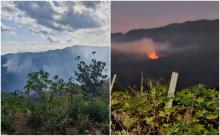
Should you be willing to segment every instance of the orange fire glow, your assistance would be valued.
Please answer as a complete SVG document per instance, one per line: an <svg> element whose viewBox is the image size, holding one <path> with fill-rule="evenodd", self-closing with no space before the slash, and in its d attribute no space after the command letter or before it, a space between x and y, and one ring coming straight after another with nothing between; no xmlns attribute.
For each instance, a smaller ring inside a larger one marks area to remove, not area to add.
<svg viewBox="0 0 220 136"><path fill-rule="evenodd" d="M153 59L158 59L159 57L155 51L153 51L149 53L148 56L150 59L155 60Z"/></svg>

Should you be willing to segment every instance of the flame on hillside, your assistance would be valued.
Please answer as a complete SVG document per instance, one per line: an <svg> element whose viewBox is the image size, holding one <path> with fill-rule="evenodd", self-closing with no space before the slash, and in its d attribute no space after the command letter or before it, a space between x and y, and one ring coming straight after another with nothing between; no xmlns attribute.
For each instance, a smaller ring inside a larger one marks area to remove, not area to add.
<svg viewBox="0 0 220 136"><path fill-rule="evenodd" d="M165 42L157 42L151 39L146 38L144 39L132 42L123 42L113 43L112 47L112 51L115 52L125 53L130 55L133 56L127 59L140 60L147 59L154 60L158 59L164 56L164 53L171 50L170 48L170 44ZM128 58L123 58L126 59Z"/></svg>
<svg viewBox="0 0 220 136"><path fill-rule="evenodd" d="M159 58L159 57L155 51L153 51L147 54L149 59L150 59L154 60Z"/></svg>

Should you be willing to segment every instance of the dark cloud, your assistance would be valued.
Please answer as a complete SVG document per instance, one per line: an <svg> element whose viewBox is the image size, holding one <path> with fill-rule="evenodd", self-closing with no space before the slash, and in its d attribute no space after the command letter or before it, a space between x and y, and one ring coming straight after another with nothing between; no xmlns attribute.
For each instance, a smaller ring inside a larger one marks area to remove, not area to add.
<svg viewBox="0 0 220 136"><path fill-rule="evenodd" d="M16 11L12 8L10 7L6 7L4 5L1 9L2 11L10 13L14 13Z"/></svg>
<svg viewBox="0 0 220 136"><path fill-rule="evenodd" d="M69 26L74 29L85 28L90 28L99 27L101 24L96 20L88 14L75 14L73 11L69 10L70 11L66 12L58 22L60 24Z"/></svg>
<svg viewBox="0 0 220 136"><path fill-rule="evenodd" d="M73 6L78 6L71 2L66 2L65 4L61 4L57 2L50 3L50 2L37 1L35 2L15 2L15 6L26 14L33 19L35 19L37 23L48 28L54 29L58 31L64 31L62 30L71 31L86 28L96 28L101 26L102 25L100 21L96 15L88 11L84 11L81 13L75 12ZM96 2L83 2L84 6L89 7L95 9L97 4L99 4ZM60 13L55 10L56 7L58 7L63 11Z"/></svg>
<svg viewBox="0 0 220 136"><path fill-rule="evenodd" d="M85 6L89 8L93 8L93 9L97 7L97 5L101 2L97 1L82 1L82 2Z"/></svg>

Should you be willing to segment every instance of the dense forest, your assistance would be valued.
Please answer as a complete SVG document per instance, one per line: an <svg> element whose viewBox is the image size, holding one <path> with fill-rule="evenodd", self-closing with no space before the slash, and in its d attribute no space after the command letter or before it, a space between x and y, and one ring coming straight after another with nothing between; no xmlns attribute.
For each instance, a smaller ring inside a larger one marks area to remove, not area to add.
<svg viewBox="0 0 220 136"><path fill-rule="evenodd" d="M79 56L74 60L77 61L77 66L73 72L74 78L70 77L68 81L65 81L57 75L51 77L50 73L46 72L43 68L36 72L29 73L27 76L26 83L23 91L15 90L14 92L2 93L1 98L2 96L1 104L2 102L1 118L2 134L109 134L109 89L108 76L103 74L106 67L106 63L92 58L91 62L87 63L81 60ZM94 55L96 52L92 52Z"/></svg>

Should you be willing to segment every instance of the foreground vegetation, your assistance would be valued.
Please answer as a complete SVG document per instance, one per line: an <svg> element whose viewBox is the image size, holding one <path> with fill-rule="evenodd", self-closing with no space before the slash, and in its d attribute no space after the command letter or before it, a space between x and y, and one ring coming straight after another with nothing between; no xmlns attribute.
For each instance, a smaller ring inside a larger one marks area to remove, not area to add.
<svg viewBox="0 0 220 136"><path fill-rule="evenodd" d="M2 109L1 113L2 117L1 125L2 129L2 134L109 134L109 112L108 87L107 76L103 74L105 67L105 63L94 59L92 59L91 63L87 64L83 61L80 61L80 57L76 57L76 61L78 61L77 68L74 72L76 78L74 82L72 77L66 82L57 75L53 77L47 72L42 69L36 72L30 73L27 75L27 79L24 91L16 91L9 93L2 93Z"/></svg>
<svg viewBox="0 0 220 136"><path fill-rule="evenodd" d="M176 92L175 98L167 97L168 90L166 86L160 84L160 83L149 81L147 89L141 91L135 90L131 88L128 90L113 90L112 95L112 122L111 124L112 134L146 134L151 135L164 134L169 135L173 134L180 135L197 135L201 134L218 135L219 110L218 105L218 92L214 89L206 89L204 85L199 84ZM165 109L165 104L169 99L173 99L173 107Z"/></svg>

